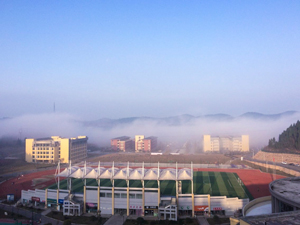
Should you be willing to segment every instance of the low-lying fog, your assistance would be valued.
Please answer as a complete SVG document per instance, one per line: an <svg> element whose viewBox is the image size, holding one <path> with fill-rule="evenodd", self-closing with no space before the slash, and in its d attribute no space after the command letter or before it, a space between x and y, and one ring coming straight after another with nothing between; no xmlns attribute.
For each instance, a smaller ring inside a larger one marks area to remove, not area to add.
<svg viewBox="0 0 300 225"><path fill-rule="evenodd" d="M94 126L87 126L82 123L82 119L69 114L64 114L52 113L50 114L44 114L26 115L14 118L0 120L0 137L5 136L11 136L21 138L39 138L53 136L73 137L74 136L85 135L89 137L89 142L97 144L101 146L109 146L111 138L122 136L128 136L133 137L138 134L142 134L146 136L157 136L159 141L166 143L169 142L183 143L189 140L199 142L202 140L202 135L206 134L215 135L237 135L248 134L250 138L250 147L262 147L268 144L268 140L273 137L277 139L279 134L300 118L299 113L273 120L249 119L240 118L224 121L217 121L200 118L179 126L163 125L160 123L138 120L133 123L118 125L110 129L105 129Z"/></svg>

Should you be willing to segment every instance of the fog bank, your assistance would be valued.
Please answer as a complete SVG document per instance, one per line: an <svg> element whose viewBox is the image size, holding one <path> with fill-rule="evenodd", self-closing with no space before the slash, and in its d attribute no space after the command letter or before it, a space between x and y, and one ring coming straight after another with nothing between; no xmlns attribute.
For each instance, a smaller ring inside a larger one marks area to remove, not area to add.
<svg viewBox="0 0 300 225"><path fill-rule="evenodd" d="M198 142L202 140L202 135L206 134L223 136L230 135L237 135L248 134L250 138L250 146L255 147L262 147L268 144L268 140L273 137L278 138L279 134L293 123L300 119L299 113L273 120L264 120L252 118L248 119L242 118L238 118L231 120L213 120L201 118L186 122L180 125L170 125L158 123L154 121L137 120L131 123L117 125L109 129L90 125L83 125L82 119L70 114L64 114L53 113L49 114L36 114L26 115L9 119L0 119L0 136L11 136L23 139L26 138L39 138L53 136L73 137L74 136L85 135L89 137L89 142L97 144L102 146L106 146L110 144L110 139L119 136L128 136L133 137L138 134L143 134L146 136L157 136L159 141L165 142L172 142L183 143L189 140Z"/></svg>

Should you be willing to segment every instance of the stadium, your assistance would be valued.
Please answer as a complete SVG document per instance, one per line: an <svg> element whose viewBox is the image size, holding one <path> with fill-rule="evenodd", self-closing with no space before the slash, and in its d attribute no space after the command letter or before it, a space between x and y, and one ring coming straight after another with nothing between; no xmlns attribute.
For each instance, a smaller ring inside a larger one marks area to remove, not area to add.
<svg viewBox="0 0 300 225"><path fill-rule="evenodd" d="M22 190L20 201L24 204L32 203L60 209L62 206L64 215L80 215L85 212L107 214L113 215L117 214L143 216L156 216L162 219L177 220L178 217L208 214L223 214L227 216L233 215L253 199L261 196L268 195L268 183L273 180L272 175L240 166L235 168L229 165L221 165L199 164L155 163L157 165L144 163L101 163L97 165L69 166L61 170L59 164L55 174L55 182L42 188L31 190Z"/></svg>

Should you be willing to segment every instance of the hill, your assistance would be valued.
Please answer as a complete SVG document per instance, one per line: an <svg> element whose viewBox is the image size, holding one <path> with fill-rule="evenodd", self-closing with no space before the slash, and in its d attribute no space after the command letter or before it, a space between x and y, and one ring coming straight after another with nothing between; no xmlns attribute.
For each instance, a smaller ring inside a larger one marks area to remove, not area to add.
<svg viewBox="0 0 300 225"><path fill-rule="evenodd" d="M278 141L276 141L275 137L269 140L269 142L268 146L263 150L268 151L275 152L294 153L300 153L300 121L298 121L294 124L293 124L279 135Z"/></svg>

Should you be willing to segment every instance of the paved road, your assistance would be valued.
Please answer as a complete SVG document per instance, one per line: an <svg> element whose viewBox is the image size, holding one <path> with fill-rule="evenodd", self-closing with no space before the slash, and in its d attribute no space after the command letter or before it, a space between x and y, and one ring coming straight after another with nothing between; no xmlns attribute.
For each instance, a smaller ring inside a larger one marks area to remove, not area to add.
<svg viewBox="0 0 300 225"><path fill-rule="evenodd" d="M245 156L244 159L250 161L262 163L266 163L267 162L267 163L272 165L276 164L275 165L290 169L295 171L300 172L300 166L295 166L286 164L278 163L278 162L266 161L254 159L251 156L247 155L249 156Z"/></svg>

